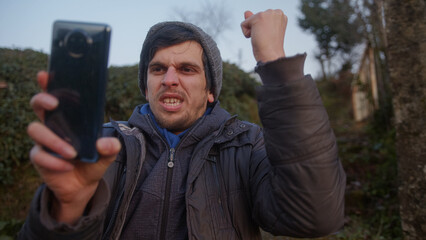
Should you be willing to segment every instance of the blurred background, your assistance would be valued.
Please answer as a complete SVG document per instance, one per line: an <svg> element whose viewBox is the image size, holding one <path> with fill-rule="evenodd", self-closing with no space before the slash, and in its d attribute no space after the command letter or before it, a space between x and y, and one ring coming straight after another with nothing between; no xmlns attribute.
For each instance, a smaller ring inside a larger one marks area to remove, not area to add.
<svg viewBox="0 0 426 240"><path fill-rule="evenodd" d="M405 9L406 18L400 21L417 29L425 29L424 25L416 25L419 19L424 20L424 0L398 2L393 0L387 5L381 0L307 0L291 1L269 0L257 1L251 0L215 1L211 0L157 1L147 2L134 0L118 1L106 0L102 1L2 0L0 6L0 240L12 239L24 222L32 196L41 182L28 160L28 154L32 143L25 131L27 124L37 119L29 105L30 98L39 91L35 78L37 71L47 69L52 23L56 19L108 23L113 29L109 63L109 78L105 119L126 120L135 106L146 102L141 96L137 84L137 65L142 44L149 27L160 21L179 20L191 22L203 28L217 41L224 63L223 87L219 99L223 107L233 114L238 114L239 118L260 124L257 109L255 89L261 83L253 71L256 64L252 54L250 40L243 37L240 26L245 10L257 12L269 9L282 9L289 18L285 42L285 49L288 56L306 52L308 56L305 65L305 72L313 75L319 89L338 142L340 156L347 174L346 208L345 227L340 233L320 239L404 239L422 239L414 232L425 231L425 222L418 221L414 214L406 223L400 213L400 206L410 206L411 202L398 200L398 185L403 200L413 198L409 193L404 195L404 178L398 175L396 135L402 114L396 116L392 101L399 101L392 93L392 66L389 55L394 52L388 34L393 32L391 27L398 23L395 9ZM424 181L412 189L420 189L420 196L415 196L414 200L424 199ZM415 59L414 53L423 54L423 60L407 64L424 63L424 50L410 51ZM264 239L293 239L286 237L276 237L264 232ZM416 87L411 87L411 97L417 96ZM417 204L420 213L424 213L423 204ZM419 76L420 82L425 80L424 74ZM420 32L410 31L401 35ZM417 38L408 38L415 42Z"/></svg>
<svg viewBox="0 0 426 240"><path fill-rule="evenodd" d="M110 25L113 30L109 63L114 66L131 65L138 63L141 47L147 32L151 26L161 21L177 20L190 21L200 26L215 38L221 51L223 59L235 64L247 71L252 71L256 63L252 55L250 41L244 38L239 25L244 19L244 11L249 10L257 12L269 9L282 9L289 18L285 47L288 55L305 52L310 53L315 51L316 45L314 37L299 28L297 18L300 14L298 7L299 1L268 0L264 1L246 0L225 1L221 0L187 0L179 1L167 0L150 2L134 0L127 0L120 2L110 0L100 1L96 0L92 1L77 0L73 1L59 1L51 0L33 1L29 0L15 1L0 1L0 46L11 48L29 48L49 54L52 23L57 19L106 23ZM315 61L307 65L306 71L315 74L320 70ZM310 60L314 60L314 54L309 54Z"/></svg>

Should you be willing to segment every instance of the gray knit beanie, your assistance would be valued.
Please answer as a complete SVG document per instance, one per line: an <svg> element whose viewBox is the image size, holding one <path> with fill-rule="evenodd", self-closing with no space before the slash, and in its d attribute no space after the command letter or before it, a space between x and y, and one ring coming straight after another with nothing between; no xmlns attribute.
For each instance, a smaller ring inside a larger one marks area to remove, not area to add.
<svg viewBox="0 0 426 240"><path fill-rule="evenodd" d="M143 45L140 57L139 70L139 85L142 95L145 95L147 79L147 68L156 51L160 49L157 45L154 49L152 46L158 44L158 41L162 41L166 43L159 46L162 47L171 46L181 42L171 44L168 42L173 42L177 39L173 37L173 34L168 34L169 29L184 29L181 34L187 34L183 31L188 31L190 34L192 39L198 42L202 47L207 60L205 64L209 68L205 70L206 74L207 86L211 86L209 90L213 93L215 101L218 99L222 85L222 61L219 50L215 41L206 33L200 28L190 23L178 22L162 22L152 26L148 32Z"/></svg>

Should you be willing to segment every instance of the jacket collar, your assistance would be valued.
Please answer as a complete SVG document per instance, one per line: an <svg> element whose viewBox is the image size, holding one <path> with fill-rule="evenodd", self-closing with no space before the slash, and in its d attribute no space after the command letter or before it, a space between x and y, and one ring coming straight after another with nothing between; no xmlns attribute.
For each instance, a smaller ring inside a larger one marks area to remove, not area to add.
<svg viewBox="0 0 426 240"><path fill-rule="evenodd" d="M218 132L222 125L224 125L231 117L229 113L225 109L221 108L219 102L215 102L212 107L210 114L205 115L200 118L181 136L183 141L178 145L190 145L201 141L201 140L215 132ZM163 135L157 128L155 122L151 118L151 113L141 114L141 109L145 105L138 105L134 110L129 120L129 125L137 127L149 137L159 136L166 142L168 141L161 135Z"/></svg>

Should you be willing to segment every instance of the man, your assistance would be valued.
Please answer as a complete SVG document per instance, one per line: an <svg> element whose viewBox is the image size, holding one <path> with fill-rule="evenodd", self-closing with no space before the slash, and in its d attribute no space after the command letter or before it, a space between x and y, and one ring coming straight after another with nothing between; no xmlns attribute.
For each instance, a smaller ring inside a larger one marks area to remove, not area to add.
<svg viewBox="0 0 426 240"><path fill-rule="evenodd" d="M176 22L159 23L150 29L143 45L139 69L139 85L149 104L137 107L128 122L113 122L105 125L105 138L98 139L97 148L101 157L97 163L67 162L45 152L41 146L46 146L66 159L73 159L76 155L75 150L55 135L41 123L31 123L27 131L36 143L30 154L31 160L45 182L34 198L28 219L20 234L20 238L69 239L261 239L259 227L274 234L301 237L316 237L335 233L343 227L345 175L338 158L335 139L314 83L310 76L303 76L304 55L286 58L283 47L287 18L281 10L269 10L255 14L247 11L241 27L245 36L251 39L254 56L259 65L255 68L264 83L258 92L260 117L264 126L263 132L258 126L235 119L219 106L217 99L220 92L222 77L222 64L219 51L213 40L199 28L191 24ZM43 121L44 111L57 107L58 101L46 93L38 93L31 101L34 111ZM41 87L46 87L47 77L44 71L37 76Z"/></svg>

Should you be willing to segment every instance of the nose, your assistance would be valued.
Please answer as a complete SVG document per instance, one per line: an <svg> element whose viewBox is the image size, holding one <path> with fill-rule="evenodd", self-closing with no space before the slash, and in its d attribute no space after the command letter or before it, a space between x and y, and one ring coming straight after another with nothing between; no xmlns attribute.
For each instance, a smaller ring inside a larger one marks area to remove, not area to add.
<svg viewBox="0 0 426 240"><path fill-rule="evenodd" d="M167 70L166 75L165 73L164 77L162 81L162 84L166 86L178 86L179 82L179 81L176 69L172 66L170 66Z"/></svg>

